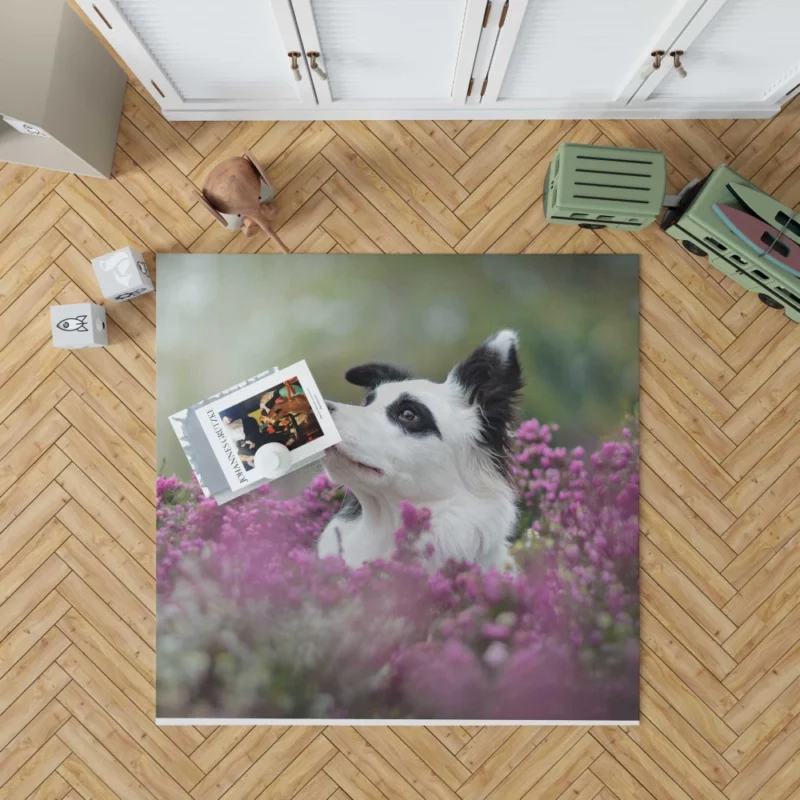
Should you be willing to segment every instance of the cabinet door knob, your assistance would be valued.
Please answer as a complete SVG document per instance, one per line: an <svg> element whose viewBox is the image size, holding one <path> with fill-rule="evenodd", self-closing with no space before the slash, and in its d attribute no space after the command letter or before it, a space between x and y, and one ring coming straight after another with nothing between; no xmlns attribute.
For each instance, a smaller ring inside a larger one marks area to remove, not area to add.
<svg viewBox="0 0 800 800"><path fill-rule="evenodd" d="M302 75L299 67L298 60L303 55L299 52L293 51L288 53L288 55L291 60L290 67L292 71L294 80L297 81L302 81Z"/></svg>
<svg viewBox="0 0 800 800"><path fill-rule="evenodd" d="M645 80L651 76L656 70L660 69L665 52L660 50L656 50L651 53L653 60L652 64L647 67L640 75L641 79Z"/></svg>
<svg viewBox="0 0 800 800"><path fill-rule="evenodd" d="M673 59L674 67L677 73L678 77L682 79L687 77L687 72L682 63L680 58L684 55L684 51L680 50L670 51L670 55Z"/></svg>
<svg viewBox="0 0 800 800"><path fill-rule="evenodd" d="M311 51L306 54L310 61L310 67L313 72L316 73L321 80L326 81L327 79L327 74L317 63L317 59L322 57L319 52Z"/></svg>

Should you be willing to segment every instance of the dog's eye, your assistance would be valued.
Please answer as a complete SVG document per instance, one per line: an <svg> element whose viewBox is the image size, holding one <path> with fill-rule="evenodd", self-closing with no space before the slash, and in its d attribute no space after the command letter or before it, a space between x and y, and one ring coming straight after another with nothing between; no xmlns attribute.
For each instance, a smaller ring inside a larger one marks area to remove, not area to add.
<svg viewBox="0 0 800 800"><path fill-rule="evenodd" d="M417 415L414 411L409 408L405 408L400 413L400 418L407 422L413 422L417 419Z"/></svg>

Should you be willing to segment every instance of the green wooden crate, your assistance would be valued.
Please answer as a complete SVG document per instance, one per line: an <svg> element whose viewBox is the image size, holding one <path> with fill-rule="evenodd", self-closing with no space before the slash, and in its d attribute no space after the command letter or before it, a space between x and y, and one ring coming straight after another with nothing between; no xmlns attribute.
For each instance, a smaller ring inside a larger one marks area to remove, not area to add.
<svg viewBox="0 0 800 800"><path fill-rule="evenodd" d="M666 191L666 159L660 151L568 144L560 146L547 171L544 188L544 204L548 223L576 224L581 227L596 228L606 227L627 230L640 230L655 221L661 211Z"/></svg>
<svg viewBox="0 0 800 800"><path fill-rule="evenodd" d="M765 304L785 309L786 316L795 321L800 321L800 277L780 268L761 256L727 227L713 209L714 203L721 203L746 211L736 196L726 188L729 183L744 184L760 191L756 186L728 167L723 165L714 171L686 197L681 207L669 210L661 222L661 227L667 234L681 242L688 251L699 256L707 256L712 265L747 289L756 292Z"/></svg>

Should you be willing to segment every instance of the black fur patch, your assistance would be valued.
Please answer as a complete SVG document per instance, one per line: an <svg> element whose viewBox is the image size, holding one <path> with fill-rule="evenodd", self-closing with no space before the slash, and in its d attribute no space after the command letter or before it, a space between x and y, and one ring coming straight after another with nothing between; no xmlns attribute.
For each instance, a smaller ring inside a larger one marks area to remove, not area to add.
<svg viewBox="0 0 800 800"><path fill-rule="evenodd" d="M417 436L434 435L441 439L442 437L434 416L429 407L409 394L405 393L401 395L386 408L386 412L388 419L406 433ZM405 420L402 415L407 410L413 412L414 416L413 420Z"/></svg>
<svg viewBox="0 0 800 800"><path fill-rule="evenodd" d="M362 508L360 502L352 492L348 491L338 511L335 516L342 519L349 520L356 519L362 515Z"/></svg>
<svg viewBox="0 0 800 800"><path fill-rule="evenodd" d="M480 439L500 472L510 478L510 460L512 449L512 432L517 422L519 394L524 385L516 347L512 345L505 355L485 343L451 371L451 378L461 386L470 404L478 406L480 413Z"/></svg>
<svg viewBox="0 0 800 800"><path fill-rule="evenodd" d="M345 374L346 380L352 384L366 388L372 389L384 383L408 380L412 378L411 374L405 370L390 364L380 363L368 363L350 368Z"/></svg>

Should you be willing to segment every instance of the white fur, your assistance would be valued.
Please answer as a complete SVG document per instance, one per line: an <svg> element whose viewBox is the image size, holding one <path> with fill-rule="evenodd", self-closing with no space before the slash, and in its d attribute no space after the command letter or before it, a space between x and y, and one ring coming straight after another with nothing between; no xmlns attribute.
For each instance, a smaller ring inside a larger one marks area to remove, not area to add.
<svg viewBox="0 0 800 800"><path fill-rule="evenodd" d="M519 344L519 339L518 334L514 331L507 328L496 333L487 340L485 344L496 351L505 360L507 360L512 348L518 348Z"/></svg>
<svg viewBox="0 0 800 800"><path fill-rule="evenodd" d="M482 449L478 436L480 409L470 405L452 374L445 383L417 380L391 382L377 386L374 402L364 407L331 402L333 418L343 442L326 454L324 464L331 479L348 487L360 502L361 514L355 518L335 517L321 534L318 547L320 556L340 554L352 567L377 558L388 559L395 549L394 532L402 526L399 505L402 500L431 509L431 530L428 539L434 546L434 555L429 564L434 569L450 558L474 562L485 568L507 569L509 562L507 540L514 530L517 516L514 490ZM433 435L411 436L389 419L385 410L404 392L414 396L432 411L442 438ZM511 331L502 331L486 342L507 357L518 337ZM381 474L358 465L353 461L379 468Z"/></svg>

